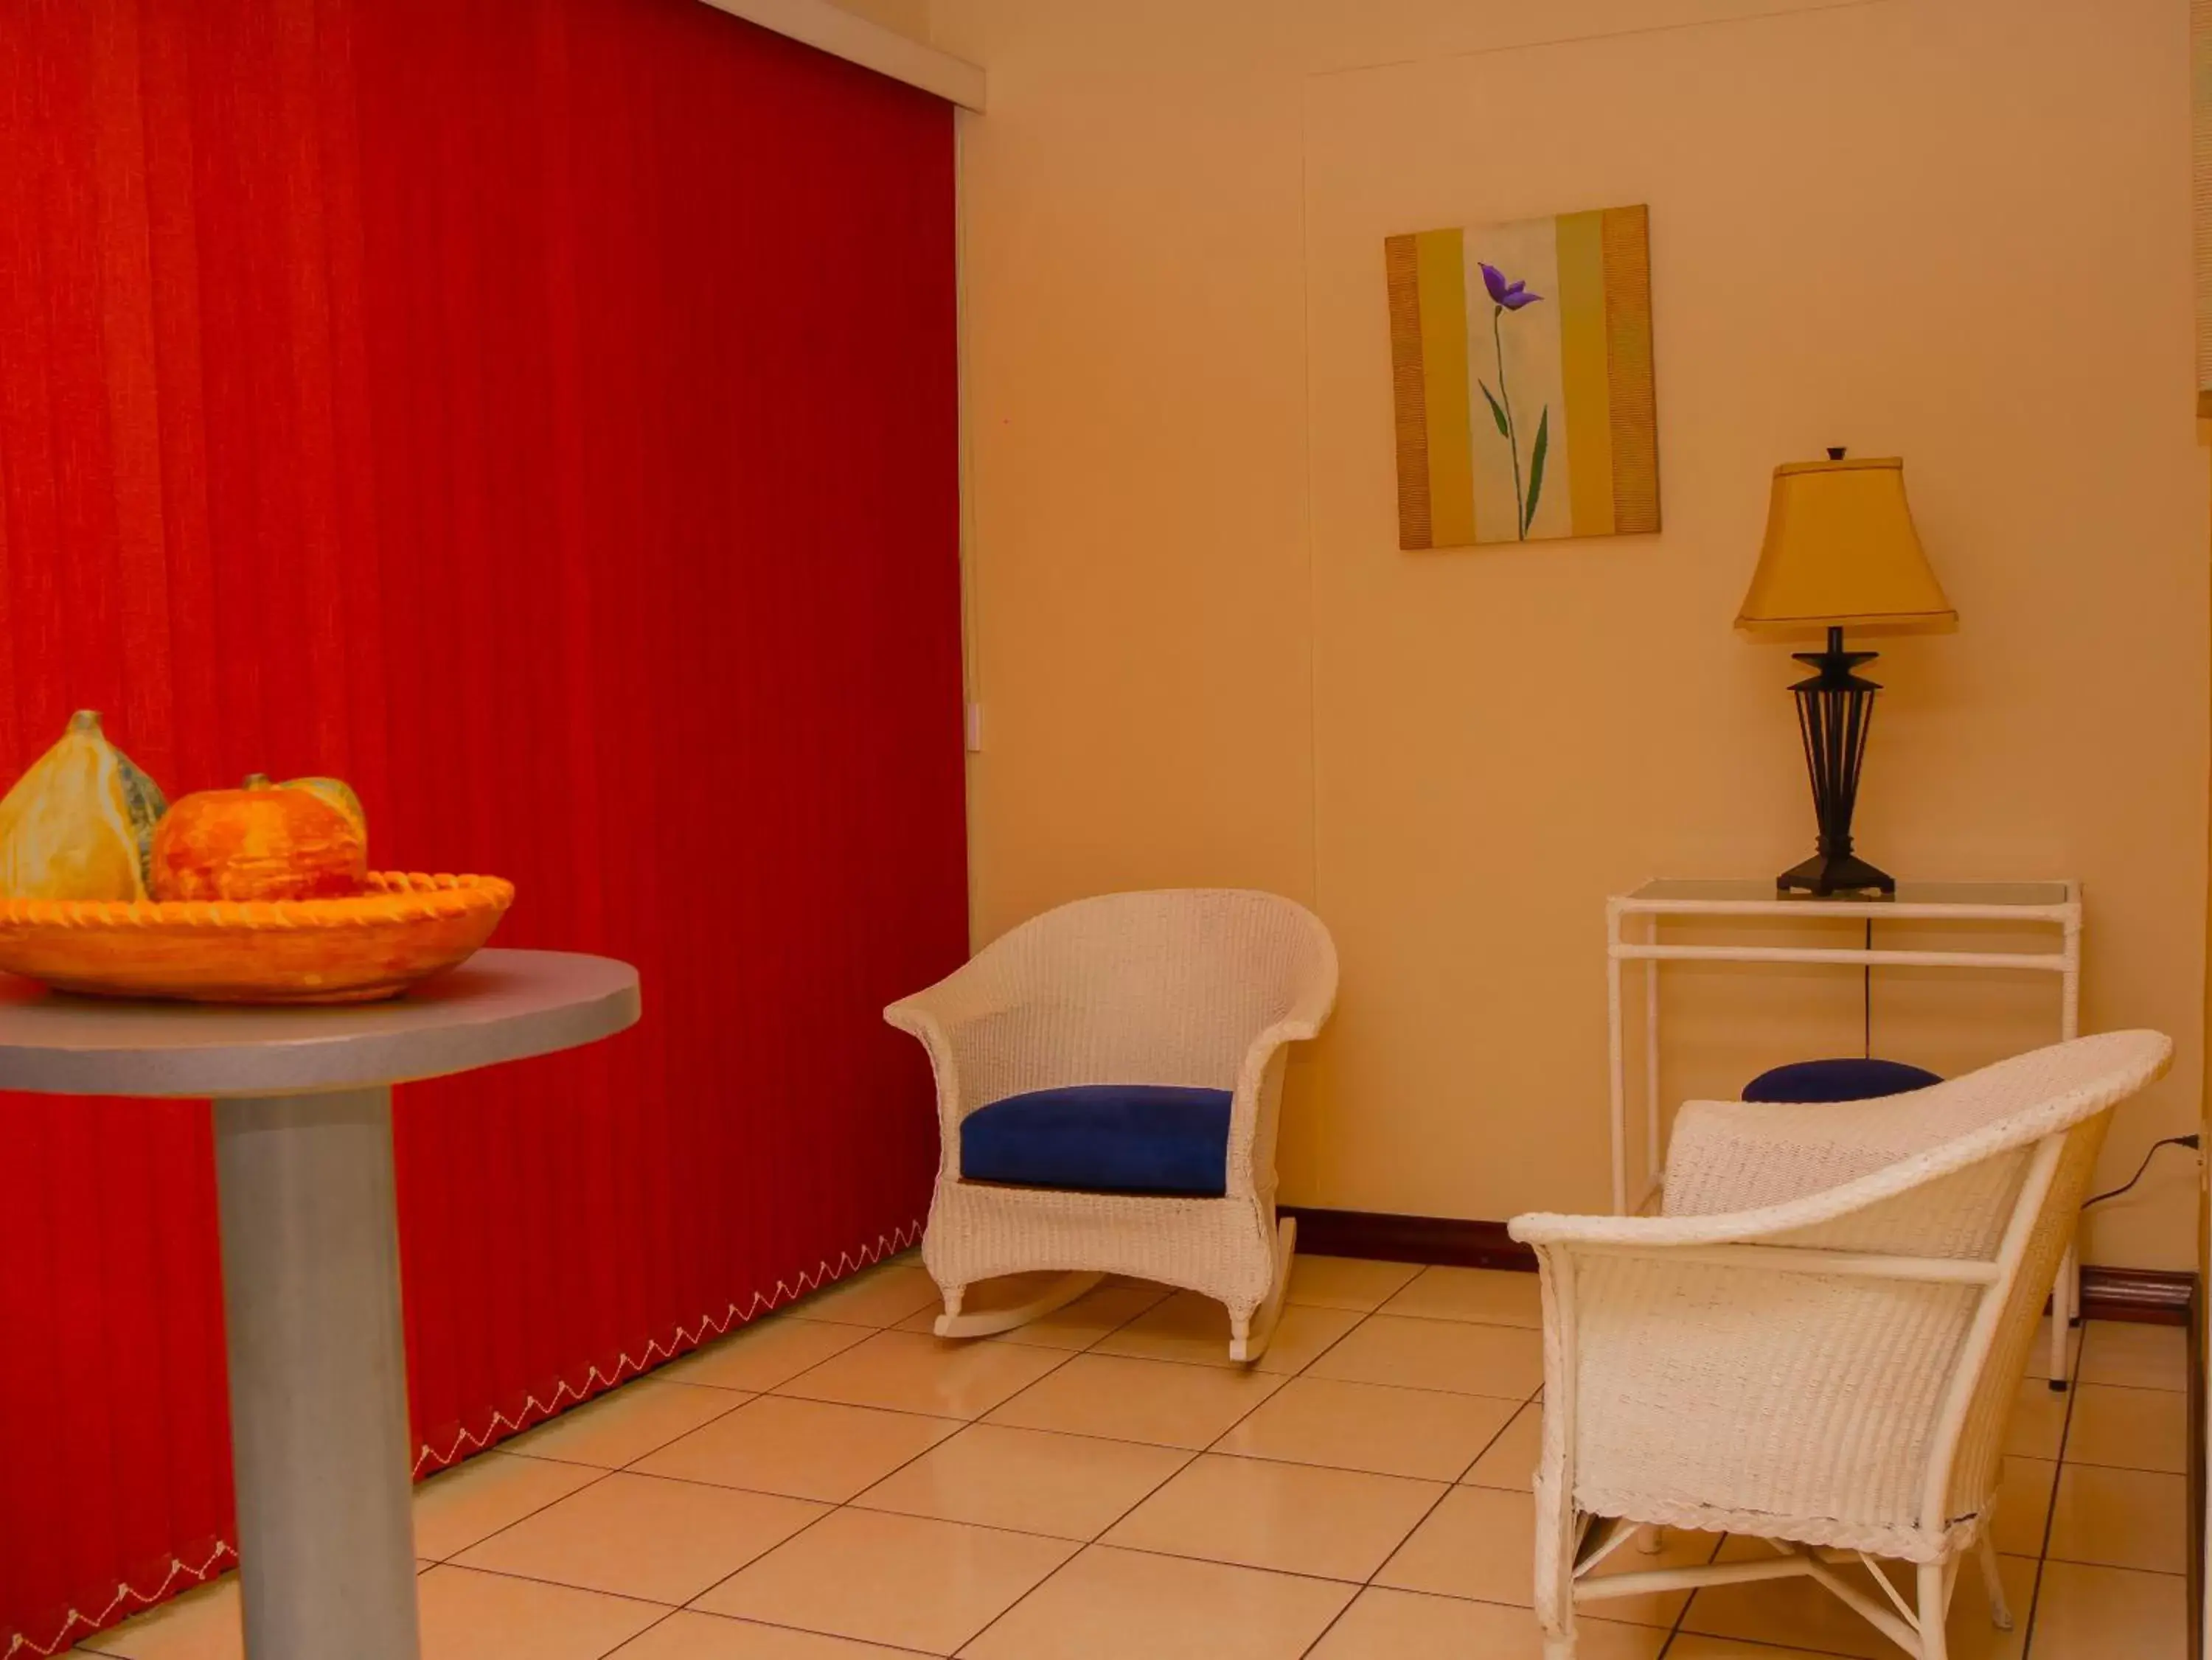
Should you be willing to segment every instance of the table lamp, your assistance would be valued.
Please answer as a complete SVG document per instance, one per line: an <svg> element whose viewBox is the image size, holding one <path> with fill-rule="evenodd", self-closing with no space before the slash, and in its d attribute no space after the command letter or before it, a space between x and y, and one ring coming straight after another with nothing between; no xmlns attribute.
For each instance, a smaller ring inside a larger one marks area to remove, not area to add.
<svg viewBox="0 0 2212 1660"><path fill-rule="evenodd" d="M1854 855L1851 824L1877 684L1854 672L1878 654L1843 649L1845 629L1866 635L1945 632L1956 627L1957 615L1928 563L1911 518L1899 458L1846 459L1843 448L1831 448L1825 461L1785 463L1775 469L1765 538L1736 627L1758 638L1808 637L1826 629L1826 650L1792 654L1817 672L1793 686L1819 825L1817 854L1778 877L1778 891L1827 896L1894 895L1894 878Z"/></svg>

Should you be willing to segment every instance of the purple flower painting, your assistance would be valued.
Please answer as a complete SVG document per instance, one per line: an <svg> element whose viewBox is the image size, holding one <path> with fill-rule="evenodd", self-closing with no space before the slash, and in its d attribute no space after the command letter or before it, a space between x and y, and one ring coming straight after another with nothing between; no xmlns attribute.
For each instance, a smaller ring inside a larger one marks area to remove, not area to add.
<svg viewBox="0 0 2212 1660"><path fill-rule="evenodd" d="M1382 247L1397 471L1399 547L1407 550L1528 543L1573 537L1653 534L1660 529L1648 209L1631 206L1386 235Z"/></svg>
<svg viewBox="0 0 2212 1660"><path fill-rule="evenodd" d="M1541 295L1528 292L1523 281L1509 281L1498 268L1486 262L1478 262L1484 286L1493 306L1492 321L1499 388L1495 394L1486 382L1479 382L1500 434L1511 451L1517 523L1517 539L1526 540L1540 500L1549 445L1548 403L1542 409L1537 424L1524 486L1518 426L1513 411L1501 328L1504 317L1542 299Z"/></svg>
<svg viewBox="0 0 2212 1660"><path fill-rule="evenodd" d="M1540 300L1543 296L1526 292L1525 282L1508 282L1495 266L1484 263L1480 265L1487 293L1496 305L1510 311L1516 311L1527 305Z"/></svg>

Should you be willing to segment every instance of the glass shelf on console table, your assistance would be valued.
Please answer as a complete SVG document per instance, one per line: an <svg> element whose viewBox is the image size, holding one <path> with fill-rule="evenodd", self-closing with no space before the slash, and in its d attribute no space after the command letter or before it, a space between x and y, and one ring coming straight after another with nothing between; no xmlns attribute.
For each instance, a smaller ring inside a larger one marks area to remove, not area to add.
<svg viewBox="0 0 2212 1660"><path fill-rule="evenodd" d="M2040 972L2060 977L2060 1039L2078 1036L2081 911L2080 888L2073 881L1901 881L1893 899L1823 899L1778 893L1771 879L1660 879L1607 900L1608 1003L1613 1201L1617 1214L1647 1209L1660 1190L1664 1159L1659 1094L1659 964L1671 960L1899 966ZM2045 925L2056 931L2056 949L2008 951L1815 947L1775 944L1672 944L1660 939L1666 918L1802 918L1810 913L1832 918L1972 924L2001 922ZM1628 1187L1627 1111L1622 965L1644 962L1644 1184L1632 1205ZM2054 1297L2069 1318L2079 1313L2076 1263L2070 1246ZM2053 1322L2054 1378L2063 1378L2064 1320Z"/></svg>

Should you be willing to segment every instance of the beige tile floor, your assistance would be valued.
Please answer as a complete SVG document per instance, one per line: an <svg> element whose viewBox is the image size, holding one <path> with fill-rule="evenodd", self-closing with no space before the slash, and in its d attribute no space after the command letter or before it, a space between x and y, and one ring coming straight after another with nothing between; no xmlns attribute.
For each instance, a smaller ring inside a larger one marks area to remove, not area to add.
<svg viewBox="0 0 2212 1660"><path fill-rule="evenodd" d="M1112 1282L1044 1323L1005 1337L955 1346L928 1335L934 1291L910 1259L884 1265L426 1482L416 1503L425 1655L431 1660L833 1660L956 1654L986 1660L1534 1660L1540 1649L1528 1599L1540 1356L1532 1275L1302 1257L1279 1335L1259 1366L1231 1367L1218 1307L1150 1287ZM2075 1389L2060 1396L2033 1375L2021 1384L1999 1540L2019 1629L1994 1632L1976 1595L1959 1596L1952 1627L1957 1660L2171 1660L2184 1654L2184 1354L2179 1330L2093 1324L2075 1348ZM1584 1626L1584 1660L1772 1660L1897 1652L1805 1581L1615 1601ZM222 1581L100 1636L77 1652L143 1660L235 1660L241 1653L235 1580ZM1690 1562L1758 1546L1698 1535L1670 1536L1662 1561Z"/></svg>

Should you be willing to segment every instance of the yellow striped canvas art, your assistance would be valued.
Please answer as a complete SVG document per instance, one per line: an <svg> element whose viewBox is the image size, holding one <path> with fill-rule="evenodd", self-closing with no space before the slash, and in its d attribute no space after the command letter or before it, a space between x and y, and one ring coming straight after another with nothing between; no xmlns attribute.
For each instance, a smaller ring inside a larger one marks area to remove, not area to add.
<svg viewBox="0 0 2212 1660"><path fill-rule="evenodd" d="M1384 241L1394 381L1401 548L1413 549L1552 538L1656 532L1660 526L1646 207L1634 205L1503 224L1394 235Z"/></svg>

